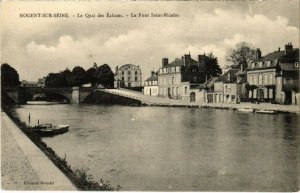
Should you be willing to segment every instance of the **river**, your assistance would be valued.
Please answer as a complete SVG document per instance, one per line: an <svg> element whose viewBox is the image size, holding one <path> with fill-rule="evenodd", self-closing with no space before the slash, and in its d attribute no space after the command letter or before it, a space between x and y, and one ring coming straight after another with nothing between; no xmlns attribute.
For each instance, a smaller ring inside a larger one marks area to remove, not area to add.
<svg viewBox="0 0 300 193"><path fill-rule="evenodd" d="M46 144L54 149L56 153L62 157L66 156L68 163L77 168L85 167L90 169L89 173L97 180L101 178L110 181L113 186L119 185L124 187L120 190L153 191L293 191L299 190L299 168L297 168L297 161L299 154L299 115L286 114L272 115L242 113L229 110L185 108L111 106L76 104L66 104L62 105L25 105L16 107L15 111L22 120L28 122L28 114L31 114L31 126L39 123L70 124L70 131L65 134L42 139Z"/></svg>

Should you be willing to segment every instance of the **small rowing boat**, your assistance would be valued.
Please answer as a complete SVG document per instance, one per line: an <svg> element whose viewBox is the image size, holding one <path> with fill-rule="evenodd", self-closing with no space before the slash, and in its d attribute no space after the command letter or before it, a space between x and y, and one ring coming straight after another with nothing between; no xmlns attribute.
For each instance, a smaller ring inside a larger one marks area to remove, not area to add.
<svg viewBox="0 0 300 193"><path fill-rule="evenodd" d="M238 108L237 111L245 113L253 113L254 109L250 108Z"/></svg>
<svg viewBox="0 0 300 193"><path fill-rule="evenodd" d="M69 131L69 125L62 125L52 126L52 124L41 124L32 128L31 130L36 133L40 135L41 136L52 136L60 134L62 134Z"/></svg>
<svg viewBox="0 0 300 193"><path fill-rule="evenodd" d="M257 110L254 112L258 113L265 114L276 114L277 112L273 110Z"/></svg>

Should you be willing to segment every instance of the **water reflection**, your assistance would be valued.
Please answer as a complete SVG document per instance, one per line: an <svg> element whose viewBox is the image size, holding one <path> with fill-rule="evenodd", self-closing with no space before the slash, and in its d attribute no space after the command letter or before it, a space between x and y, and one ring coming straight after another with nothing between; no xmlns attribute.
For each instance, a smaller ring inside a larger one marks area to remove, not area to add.
<svg viewBox="0 0 300 193"><path fill-rule="evenodd" d="M98 179L102 178L110 180L114 184L120 184L125 190L198 191L296 191L297 187L297 156L299 140L298 126L299 122L299 117L295 115L254 115L225 110L182 108L143 107L137 108L114 106L79 105L40 106L25 106L15 110L24 121L30 111L33 121L50 122L54 124L71 124L70 132L56 137L42 139L61 155L67 154L67 160L75 167L88 166L91 170L91 174Z"/></svg>

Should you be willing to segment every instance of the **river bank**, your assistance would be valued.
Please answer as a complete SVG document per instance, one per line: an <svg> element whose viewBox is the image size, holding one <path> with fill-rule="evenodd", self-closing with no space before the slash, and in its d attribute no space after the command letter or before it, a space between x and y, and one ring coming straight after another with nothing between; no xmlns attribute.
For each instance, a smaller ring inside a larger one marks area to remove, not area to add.
<svg viewBox="0 0 300 193"><path fill-rule="evenodd" d="M216 103L194 102L178 100L165 98L153 96L145 95L140 92L135 92L124 89L106 89L104 90L97 90L108 93L141 101L142 105L149 106L175 107L179 107L202 108L209 108L224 109L235 110L241 108L250 108L256 110L270 110L275 111L278 113L293 113L300 114L300 105L285 105L265 103L256 104L252 103L248 103L246 102L237 104L231 103Z"/></svg>
<svg viewBox="0 0 300 193"><path fill-rule="evenodd" d="M66 157L62 158L57 155L53 149L45 144L38 135L31 131L29 127L10 111L10 107L3 105L1 115L1 123L5 126L0 129L11 130L6 135L11 136L6 140L1 140L5 147L13 148L14 146L16 151L21 150L20 156L16 154L11 155L11 152L16 152L1 148L3 155L8 154L8 160L2 163L2 168L6 168L4 172L2 172L2 177L7 180L1 182L3 187L8 190L89 190L94 190L107 191L120 190L120 186L113 188L108 181L104 182L101 178L99 182L93 180L93 177L88 173L88 169L84 167L77 169L71 167L66 160ZM20 172L25 175L20 180L14 181ZM10 163L15 163L17 167L15 167ZM23 163L22 155L25 159ZM8 174L7 175L3 177L4 174ZM23 183L24 186L19 185ZM27 167L29 171L27 173Z"/></svg>
<svg viewBox="0 0 300 193"><path fill-rule="evenodd" d="M2 178L1 183L3 189L8 190L78 190L66 177L47 157L40 149L31 142L9 118L4 112L1 112L1 121L2 125L1 130L1 158Z"/></svg>

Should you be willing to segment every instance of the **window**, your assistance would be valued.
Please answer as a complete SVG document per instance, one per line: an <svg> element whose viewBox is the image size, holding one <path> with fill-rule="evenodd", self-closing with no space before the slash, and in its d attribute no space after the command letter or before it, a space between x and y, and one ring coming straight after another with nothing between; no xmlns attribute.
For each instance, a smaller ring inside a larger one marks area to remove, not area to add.
<svg viewBox="0 0 300 193"><path fill-rule="evenodd" d="M254 82L253 80L254 85L257 85L258 81L258 76L256 75L254 75Z"/></svg>
<svg viewBox="0 0 300 193"><path fill-rule="evenodd" d="M258 79L258 84L261 85L263 84L262 79L263 81L263 77L262 74L259 74Z"/></svg>
<svg viewBox="0 0 300 193"><path fill-rule="evenodd" d="M139 74L137 73L139 72L135 71L135 75Z"/></svg>
<svg viewBox="0 0 300 193"><path fill-rule="evenodd" d="M131 79L131 77L128 77L128 81L132 80Z"/></svg>
<svg viewBox="0 0 300 193"><path fill-rule="evenodd" d="M138 79L137 75L135 78L135 81L139 80Z"/></svg>
<svg viewBox="0 0 300 193"><path fill-rule="evenodd" d="M132 74L131 73L131 71L128 71L128 75Z"/></svg>
<svg viewBox="0 0 300 193"><path fill-rule="evenodd" d="M273 99L273 89L269 89L269 98L272 99Z"/></svg>
<svg viewBox="0 0 300 193"><path fill-rule="evenodd" d="M249 75L249 83L250 85L253 84L253 76L251 75Z"/></svg>
<svg viewBox="0 0 300 193"><path fill-rule="evenodd" d="M235 99L235 95L231 95L231 100L234 101Z"/></svg>
<svg viewBox="0 0 300 193"><path fill-rule="evenodd" d="M172 84L174 84L174 77L172 77Z"/></svg>
<svg viewBox="0 0 300 193"><path fill-rule="evenodd" d="M124 81L124 77L122 77L122 81Z"/></svg>
<svg viewBox="0 0 300 193"><path fill-rule="evenodd" d="M124 71L122 71L122 75L124 75Z"/></svg>
<svg viewBox="0 0 300 193"><path fill-rule="evenodd" d="M298 67L299 65L299 63L297 62L295 62L295 67Z"/></svg>
<svg viewBox="0 0 300 193"><path fill-rule="evenodd" d="M269 83L269 75L268 74L264 74L264 85L268 85Z"/></svg>
<svg viewBox="0 0 300 193"><path fill-rule="evenodd" d="M275 83L274 80L274 74L270 74L269 76L270 80L269 79L270 85L273 85Z"/></svg>
<svg viewBox="0 0 300 193"><path fill-rule="evenodd" d="M185 93L187 93L187 87L185 87Z"/></svg>

